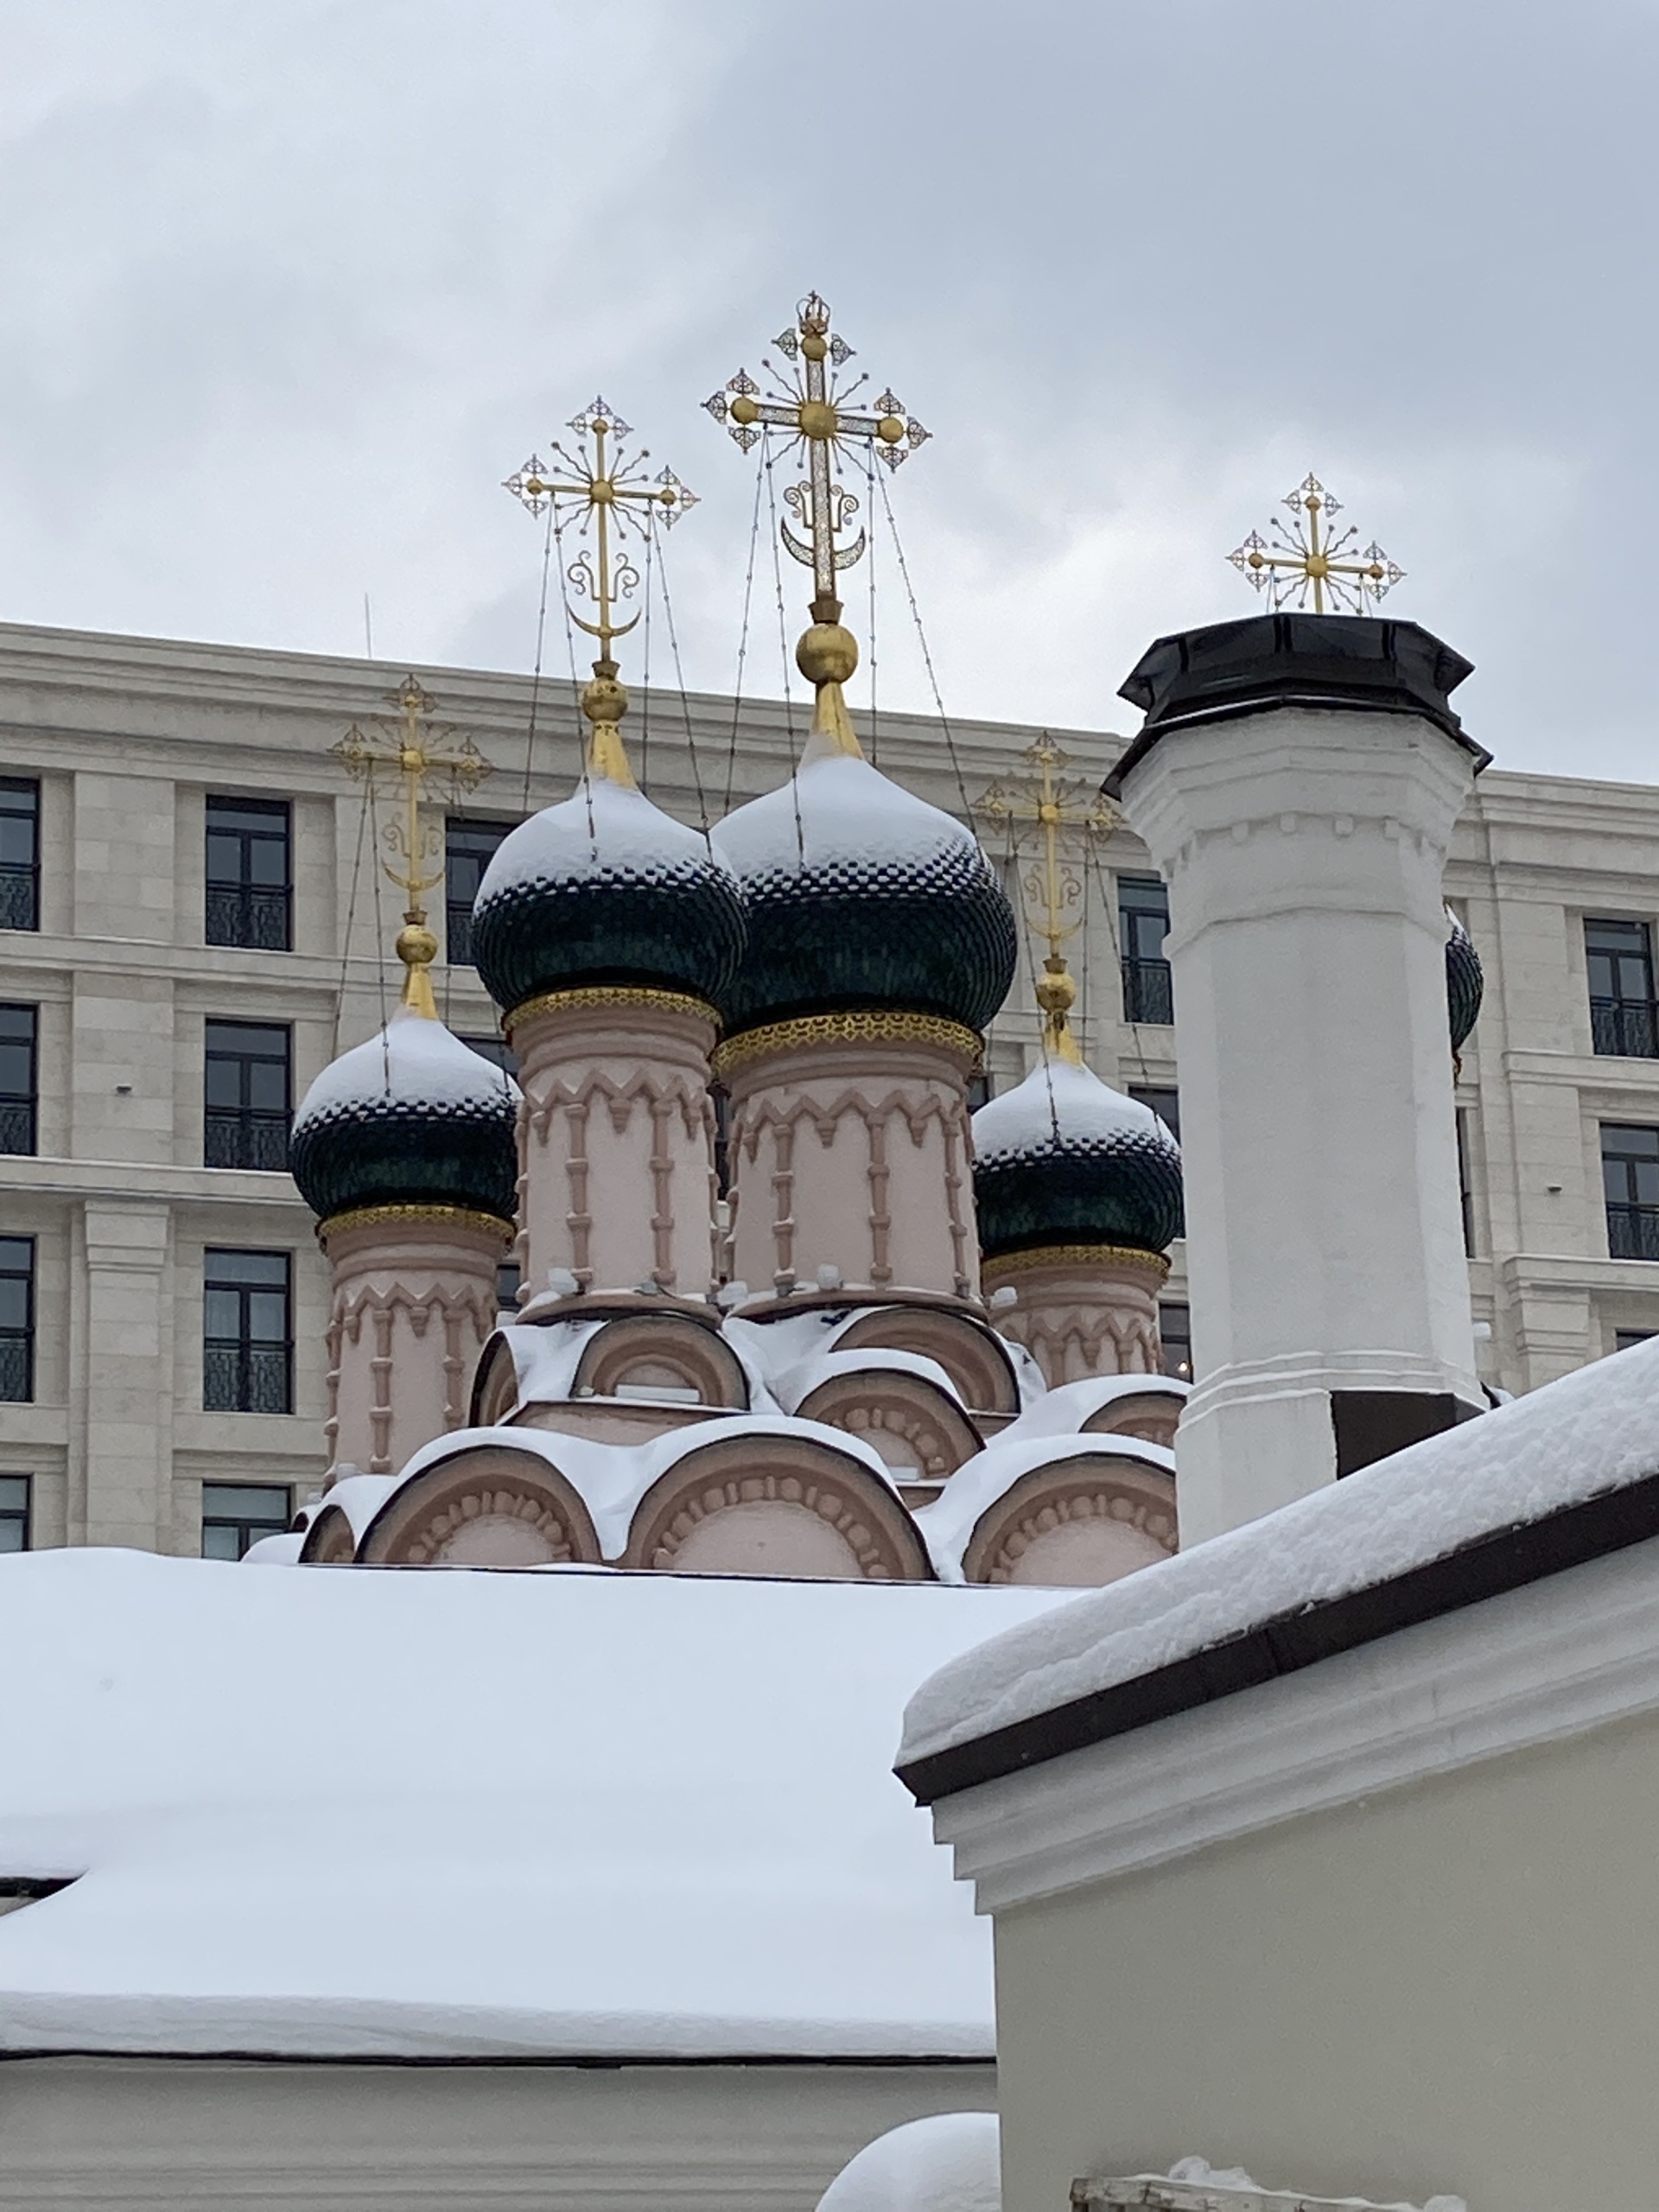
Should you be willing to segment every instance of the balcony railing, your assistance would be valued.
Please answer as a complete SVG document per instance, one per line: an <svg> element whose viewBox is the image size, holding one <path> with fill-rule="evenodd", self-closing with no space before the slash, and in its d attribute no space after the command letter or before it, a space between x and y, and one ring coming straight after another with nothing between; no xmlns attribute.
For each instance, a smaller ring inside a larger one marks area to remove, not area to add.
<svg viewBox="0 0 1659 2212"><path fill-rule="evenodd" d="M38 868L30 863L0 863L0 929L34 931L38 930Z"/></svg>
<svg viewBox="0 0 1659 2212"><path fill-rule="evenodd" d="M291 1409L291 1354L286 1345L208 1344L204 1348L204 1404L205 1409L287 1414Z"/></svg>
<svg viewBox="0 0 1659 2212"><path fill-rule="evenodd" d="M23 1332L9 1332L0 1335L0 1402L28 1402L32 1397L33 1334Z"/></svg>
<svg viewBox="0 0 1659 2212"><path fill-rule="evenodd" d="M208 944L263 950L289 950L291 944L291 895L287 889L208 884L206 897L206 938Z"/></svg>
<svg viewBox="0 0 1659 2212"><path fill-rule="evenodd" d="M1659 1058L1659 1012L1652 1002L1591 996L1593 1051L1597 1055Z"/></svg>
<svg viewBox="0 0 1659 2212"><path fill-rule="evenodd" d="M1173 1024L1173 991L1170 964L1166 960L1124 958L1122 962L1124 1019L1131 1023Z"/></svg>
<svg viewBox="0 0 1659 2212"><path fill-rule="evenodd" d="M1659 1206L1609 1202L1606 1208L1609 1251L1612 1257L1659 1262Z"/></svg>
<svg viewBox="0 0 1659 2212"><path fill-rule="evenodd" d="M288 1166L289 1116L254 1110L207 1108L206 1114L205 1163L209 1167L283 1172Z"/></svg>
<svg viewBox="0 0 1659 2212"><path fill-rule="evenodd" d="M0 1099L0 1154L32 1155L36 1152L36 1116L35 1101L27 1099Z"/></svg>

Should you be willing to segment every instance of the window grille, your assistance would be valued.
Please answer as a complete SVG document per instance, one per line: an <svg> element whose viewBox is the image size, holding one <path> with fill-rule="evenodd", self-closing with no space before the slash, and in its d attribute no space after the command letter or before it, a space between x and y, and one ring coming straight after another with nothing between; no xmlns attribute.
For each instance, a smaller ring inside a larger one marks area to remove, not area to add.
<svg viewBox="0 0 1659 2212"><path fill-rule="evenodd" d="M205 1105L205 1164L211 1167L283 1171L287 1167L290 1106L290 1033L285 1025L246 1023L210 1019L206 1025Z"/></svg>
<svg viewBox="0 0 1659 2212"><path fill-rule="evenodd" d="M34 1395L35 1241L32 1236L0 1236L0 1402L29 1402Z"/></svg>
<svg viewBox="0 0 1659 2212"><path fill-rule="evenodd" d="M1162 951L1169 922L1166 886L1157 877L1122 875L1118 881L1120 946L1125 1020L1131 1022L1167 1025L1173 1021L1171 968Z"/></svg>
<svg viewBox="0 0 1659 2212"><path fill-rule="evenodd" d="M0 928L37 931L39 928L40 846L40 787L37 781L0 777Z"/></svg>
<svg viewBox="0 0 1659 2212"><path fill-rule="evenodd" d="M1648 1261L1659 1260L1659 1126L1602 1124L1600 1132L1602 1164L1610 1256Z"/></svg>
<svg viewBox="0 0 1659 2212"><path fill-rule="evenodd" d="M0 1154L33 1155L37 1150L37 1009L34 1006L0 1003Z"/></svg>
<svg viewBox="0 0 1659 2212"><path fill-rule="evenodd" d="M292 944L292 902L290 809L287 802L210 796L206 802L206 940L208 944L263 950L289 950Z"/></svg>
<svg viewBox="0 0 1659 2212"><path fill-rule="evenodd" d="M291 1262L288 1253L209 1249L204 1256L204 1409L285 1414L292 1411Z"/></svg>
<svg viewBox="0 0 1659 2212"><path fill-rule="evenodd" d="M1593 1052L1599 1056L1659 1057L1659 1022L1656 1019L1650 927L1643 921L1587 918L1584 924Z"/></svg>

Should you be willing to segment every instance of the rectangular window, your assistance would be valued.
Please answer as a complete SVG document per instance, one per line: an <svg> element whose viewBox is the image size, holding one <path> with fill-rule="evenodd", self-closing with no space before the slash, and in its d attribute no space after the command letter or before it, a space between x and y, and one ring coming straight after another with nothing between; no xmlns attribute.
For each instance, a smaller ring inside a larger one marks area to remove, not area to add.
<svg viewBox="0 0 1659 2212"><path fill-rule="evenodd" d="M287 1486L204 1483L202 1487L201 1555L207 1559L238 1560L254 1542L266 1535L285 1532L292 1518L292 1497Z"/></svg>
<svg viewBox="0 0 1659 2212"><path fill-rule="evenodd" d="M1168 1302L1159 1305L1159 1322L1163 1359L1162 1372L1171 1376L1190 1382L1192 1375L1190 1309L1185 1303Z"/></svg>
<svg viewBox="0 0 1659 2212"><path fill-rule="evenodd" d="M450 818L446 824L446 942L448 960L453 964L473 964L472 918L474 904L482 876L500 843L516 824L507 822Z"/></svg>
<svg viewBox="0 0 1659 2212"><path fill-rule="evenodd" d="M206 804L206 942L209 944L264 950L290 950L292 917L290 810L288 802L208 796Z"/></svg>
<svg viewBox="0 0 1659 2212"><path fill-rule="evenodd" d="M499 1033L493 1035L464 1034L458 1041L516 1078L519 1066L518 1057Z"/></svg>
<svg viewBox="0 0 1659 2212"><path fill-rule="evenodd" d="M732 1112L729 1090L721 1082L710 1084L709 1094L714 1114L713 1158L717 1198L723 1200L729 1197L732 1186L730 1147Z"/></svg>
<svg viewBox="0 0 1659 2212"><path fill-rule="evenodd" d="M1637 1125L1601 1124L1600 1139L1609 1249L1611 1257L1659 1261L1659 1128Z"/></svg>
<svg viewBox="0 0 1659 2212"><path fill-rule="evenodd" d="M967 1092L967 1104L970 1113L976 1111L989 1102L994 1094L994 1080L988 1071L982 1071L969 1079Z"/></svg>
<svg viewBox="0 0 1659 2212"><path fill-rule="evenodd" d="M1650 927L1646 922L1586 918L1584 925L1593 1049L1598 1055L1659 1058L1659 1026L1656 1022Z"/></svg>
<svg viewBox="0 0 1659 2212"><path fill-rule="evenodd" d="M36 781L0 777L0 928L35 931L39 929L39 785Z"/></svg>
<svg viewBox="0 0 1659 2212"><path fill-rule="evenodd" d="M1472 1255L1475 1249L1474 1230L1474 1205L1469 1165L1468 1109L1457 1109L1455 1115L1455 1122L1462 1228L1465 1256Z"/></svg>
<svg viewBox="0 0 1659 2212"><path fill-rule="evenodd" d="M510 1313L516 1313L518 1292L521 1286L521 1270L517 1260L505 1260L498 1264L496 1287L497 1306L499 1312Z"/></svg>
<svg viewBox="0 0 1659 2212"><path fill-rule="evenodd" d="M0 1003L0 1154L32 1155L36 1152L37 1049L37 1009L33 1006Z"/></svg>
<svg viewBox="0 0 1659 2212"><path fill-rule="evenodd" d="M0 1402L27 1402L33 1398L34 1377L35 1244L33 1236L0 1236Z"/></svg>
<svg viewBox="0 0 1659 2212"><path fill-rule="evenodd" d="M1633 1348L1637 1344L1651 1340L1656 1332L1619 1330L1615 1332L1615 1351L1622 1351Z"/></svg>
<svg viewBox="0 0 1659 2212"><path fill-rule="evenodd" d="M204 1406L207 1410L287 1414L292 1411L292 1351L290 1256L288 1253L209 1249L204 1255Z"/></svg>
<svg viewBox="0 0 1659 2212"><path fill-rule="evenodd" d="M289 1031L285 1025L241 1022L209 1019L206 1025L205 1106L205 1164L211 1167L282 1171L286 1169L290 1111Z"/></svg>
<svg viewBox="0 0 1659 2212"><path fill-rule="evenodd" d="M1125 1018L1128 1022L1166 1025L1173 1022L1173 994L1170 966L1162 951L1169 921L1166 887L1158 877L1118 876L1120 943Z"/></svg>
<svg viewBox="0 0 1659 2212"><path fill-rule="evenodd" d="M0 1554L25 1551L30 1548L30 1529L31 1478L27 1476L0 1476Z"/></svg>
<svg viewBox="0 0 1659 2212"><path fill-rule="evenodd" d="M1173 1087L1143 1086L1129 1085L1128 1096L1146 1105L1161 1119L1179 1143L1180 1135L1179 1090Z"/></svg>

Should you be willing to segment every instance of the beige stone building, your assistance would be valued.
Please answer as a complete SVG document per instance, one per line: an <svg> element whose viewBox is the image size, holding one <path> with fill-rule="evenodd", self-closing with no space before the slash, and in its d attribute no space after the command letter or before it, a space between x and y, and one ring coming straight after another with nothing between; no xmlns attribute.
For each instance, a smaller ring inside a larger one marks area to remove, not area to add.
<svg viewBox="0 0 1659 2212"><path fill-rule="evenodd" d="M310 1217L283 1168L288 1114L325 1063L378 1027L397 995L390 953L399 901L376 867L390 809L350 782L330 752L349 724L383 712L401 670L366 662L6 626L0 643L0 1546L95 1542L231 1554L287 1516L321 1475L327 1282ZM1459 1093L1472 1287L1486 1381L1522 1391L1659 1326L1659 1064L1650 931L1659 913L1659 791L1489 771L1459 830L1446 885L1486 963L1486 1008L1463 1059ZM464 954L471 888L504 828L569 791L578 758L569 687L486 672L423 671L442 715L473 734L495 772L446 823L439 1011L469 1042L499 1039L494 1012ZM1160 887L1143 847L1119 830L1080 866L1077 1030L1097 1073L1179 1115ZM658 694L633 716L635 758L647 791L685 820L711 819L783 780L804 735L805 706ZM1013 771L1033 730L887 715L866 738L876 762L931 801L957 813ZM1023 1073L1038 1039L1031 960L989 1041L988 1079L999 1088ZM1122 749L1110 734L1062 733L1077 774L1091 788ZM1171 1363L1186 1357L1179 1248L1162 1313Z"/></svg>

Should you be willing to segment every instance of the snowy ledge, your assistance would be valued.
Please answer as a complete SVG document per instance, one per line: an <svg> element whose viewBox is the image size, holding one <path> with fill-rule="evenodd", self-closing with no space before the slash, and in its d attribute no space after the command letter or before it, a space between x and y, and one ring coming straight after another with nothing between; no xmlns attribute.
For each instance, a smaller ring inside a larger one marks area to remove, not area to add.
<svg viewBox="0 0 1659 2212"><path fill-rule="evenodd" d="M1277 1678L1659 1535L1659 1338L1601 1361L1285 1508L992 1640L950 1663L924 1683L908 1705L898 1772L919 1802L928 1804Z"/></svg>

